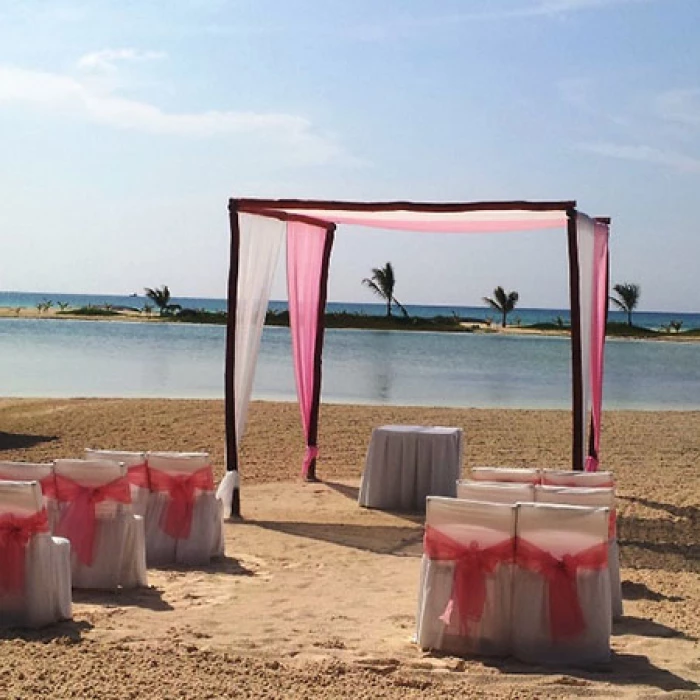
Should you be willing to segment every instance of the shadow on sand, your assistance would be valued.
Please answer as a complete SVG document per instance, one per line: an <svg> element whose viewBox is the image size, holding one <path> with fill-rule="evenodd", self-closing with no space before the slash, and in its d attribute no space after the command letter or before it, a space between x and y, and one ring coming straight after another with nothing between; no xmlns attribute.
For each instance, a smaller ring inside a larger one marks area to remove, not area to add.
<svg viewBox="0 0 700 700"><path fill-rule="evenodd" d="M73 602L79 604L90 604L99 605L107 608L130 607L137 607L157 611L170 611L175 609L162 598L163 591L152 586L129 589L120 589L113 591L86 589L73 589Z"/></svg>
<svg viewBox="0 0 700 700"><path fill-rule="evenodd" d="M698 684L652 664L646 656L634 654L612 652L610 662L589 668L535 666L523 663L513 659L493 660L485 660L484 665L497 669L503 673L518 675L547 675L554 695L556 686L561 685L571 686L570 697L590 695L589 683L596 682L614 685L646 685L664 691L694 691L700 688Z"/></svg>
<svg viewBox="0 0 700 700"><path fill-rule="evenodd" d="M226 556L213 558L209 563L200 565L189 565L167 564L159 566L153 566L149 565L149 569L157 570L162 572L181 573L196 572L218 574L225 574L233 576L254 576L256 572L243 566L239 560L235 558ZM248 521L240 520L241 525Z"/></svg>
<svg viewBox="0 0 700 700"><path fill-rule="evenodd" d="M673 638L682 639L694 642L698 641L696 637L691 636L666 625L654 621L649 619L629 616L624 616L614 624L612 632L613 636L627 635L631 635L654 638Z"/></svg>
<svg viewBox="0 0 700 700"><path fill-rule="evenodd" d="M415 516L420 521L410 526L357 525L353 524L321 523L247 520L243 523L294 536L312 539L379 554L420 557L422 553L422 541L423 537L422 516Z"/></svg>
<svg viewBox="0 0 700 700"><path fill-rule="evenodd" d="M86 621L64 620L55 624L35 630L15 628L0 629L0 640L20 640L36 642L46 642L59 640L69 644L81 643L83 634L93 628L93 625Z"/></svg>
<svg viewBox="0 0 700 700"><path fill-rule="evenodd" d="M622 588L623 598L627 600L647 600L655 602L680 602L685 599L680 596L666 595L650 589L646 584L628 581L622 581Z"/></svg>
<svg viewBox="0 0 700 700"><path fill-rule="evenodd" d="M0 431L0 451L9 450L29 448L42 443L49 442L53 442L58 440L58 436L33 435L14 433L6 433Z"/></svg>

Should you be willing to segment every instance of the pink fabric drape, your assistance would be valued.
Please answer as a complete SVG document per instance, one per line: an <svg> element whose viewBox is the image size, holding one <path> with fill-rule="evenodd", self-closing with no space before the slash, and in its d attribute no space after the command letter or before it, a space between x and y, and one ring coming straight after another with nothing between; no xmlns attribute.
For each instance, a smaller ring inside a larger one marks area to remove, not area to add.
<svg viewBox="0 0 700 700"><path fill-rule="evenodd" d="M101 486L92 487L83 485L65 476L57 474L55 476L58 500L69 505L63 513L56 530L56 534L67 538L81 563L91 567L94 557L94 545L96 526L96 504L107 500L125 504L132 503L129 483L125 477L121 477Z"/></svg>
<svg viewBox="0 0 700 700"><path fill-rule="evenodd" d="M482 547L475 542L465 545L457 542L435 528L427 525L424 538L424 552L428 558L440 561L455 561L455 566L452 593L445 610L439 619L449 625L455 608L459 617L461 634L466 634L468 622L477 622L481 620L486 599L486 576L494 572L499 565L511 563L514 557L515 540L510 538L490 547Z"/></svg>
<svg viewBox="0 0 700 700"><path fill-rule="evenodd" d="M290 221L287 225L287 272L289 307L294 369L302 423L307 446L302 469L302 477L313 477L318 448L316 443L321 374L321 364L320 351L323 339L323 319L328 263L333 234L332 230L302 222Z"/></svg>
<svg viewBox="0 0 700 700"><path fill-rule="evenodd" d="M190 535L195 499L195 490L212 491L214 487L212 467L208 465L192 473L179 475L169 474L160 470L149 468L149 477L152 490L158 492L166 492L170 498L167 507L163 512L160 524L162 530L174 539L187 539Z"/></svg>
<svg viewBox="0 0 700 700"><path fill-rule="evenodd" d="M604 349L607 315L608 295L608 249L609 227L606 223L596 222L594 230L593 291L590 360L591 407L591 426L593 433L590 443L590 453L587 457L585 467L586 471L597 471L599 464L598 458L599 454L603 387Z"/></svg>
<svg viewBox="0 0 700 700"><path fill-rule="evenodd" d="M555 640L564 640L579 636L587 628L578 596L577 577L579 569L601 570L607 567L608 559L608 543L595 545L574 555L567 554L559 558L529 542L521 538L516 538L515 553L518 567L541 574L548 581L549 617L551 637Z"/></svg>
<svg viewBox="0 0 700 700"><path fill-rule="evenodd" d="M25 517L10 513L0 515L0 592L17 593L24 590L25 576L26 550L28 543L35 534L49 531L46 509Z"/></svg>

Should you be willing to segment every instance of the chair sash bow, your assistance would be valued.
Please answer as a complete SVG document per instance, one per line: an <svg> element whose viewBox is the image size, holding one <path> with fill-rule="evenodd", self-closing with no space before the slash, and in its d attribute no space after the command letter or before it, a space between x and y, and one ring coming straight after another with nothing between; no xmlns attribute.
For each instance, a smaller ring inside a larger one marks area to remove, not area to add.
<svg viewBox="0 0 700 700"><path fill-rule="evenodd" d="M0 574L0 591L8 593L18 593L24 589L25 579L26 547L33 536L38 533L48 532L48 520L46 510L42 510L29 516L24 517L9 513L0 515Z"/></svg>
<svg viewBox="0 0 700 700"><path fill-rule="evenodd" d="M435 528L427 525L424 540L424 553L431 559L439 561L455 561L455 566L451 596L440 619L449 626L455 607L459 616L460 634L466 634L468 623L481 621L486 597L486 576L494 572L499 565L513 562L515 541L512 537L490 547L481 547L475 542L465 545L454 540Z"/></svg>
<svg viewBox="0 0 700 700"><path fill-rule="evenodd" d="M152 491L165 492L170 497L166 508L163 512L160 522L161 529L168 535L174 539L187 539L190 535L196 490L210 491L214 489L213 476L211 465L209 465L189 474L173 475L157 469L149 468L150 483Z"/></svg>
<svg viewBox="0 0 700 700"><path fill-rule="evenodd" d="M608 549L607 542L592 546L574 555L567 554L559 558L529 542L520 538L516 538L516 564L522 568L542 575L548 583L549 617L551 637L556 641L577 637L585 630L586 626L578 595L577 576L579 569L601 570L608 566Z"/></svg>
<svg viewBox="0 0 700 700"><path fill-rule="evenodd" d="M150 485L149 480L149 475L146 463L135 464L127 468L127 479L131 485L142 488L148 489Z"/></svg>
<svg viewBox="0 0 700 700"><path fill-rule="evenodd" d="M129 483L126 477L120 477L104 485L93 487L82 485L64 475L55 474L58 502L67 503L68 507L63 511L55 533L70 540L72 548L81 563L90 567L94 559L94 544L96 524L96 504L108 500L126 504L131 503Z"/></svg>

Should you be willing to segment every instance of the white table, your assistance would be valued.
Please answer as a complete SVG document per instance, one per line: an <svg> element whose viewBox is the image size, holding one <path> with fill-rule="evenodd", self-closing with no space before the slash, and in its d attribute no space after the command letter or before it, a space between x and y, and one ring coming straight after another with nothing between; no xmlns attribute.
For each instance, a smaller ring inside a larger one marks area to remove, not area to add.
<svg viewBox="0 0 700 700"><path fill-rule="evenodd" d="M461 428L394 425L374 428L369 446L358 499L361 506L391 510L410 511L424 511L426 495L456 496L456 482L460 477L462 454L462 432Z"/></svg>

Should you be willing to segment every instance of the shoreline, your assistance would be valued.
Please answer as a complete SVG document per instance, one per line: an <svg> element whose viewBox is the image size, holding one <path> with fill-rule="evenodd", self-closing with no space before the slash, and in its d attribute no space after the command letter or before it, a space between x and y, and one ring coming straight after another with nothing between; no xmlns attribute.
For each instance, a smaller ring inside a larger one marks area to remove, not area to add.
<svg viewBox="0 0 700 700"><path fill-rule="evenodd" d="M439 325L434 325L435 320L440 317L417 319L414 327L399 322L386 328L383 317L373 317L363 316L363 321L372 320L364 325L338 325L333 322L326 322L326 330L341 330L446 333L472 333L478 335L492 335L554 337L570 338L570 331L566 329L522 327L513 325L505 328L484 322L464 321L458 323L459 327ZM136 323L164 323L226 326L219 321L199 321L178 319L172 316L146 315L140 311L115 310L104 313L80 314L53 308L42 311L29 307L0 307L0 319L23 319L97 321L108 321ZM615 324L613 333L609 326L606 336L606 340L628 340L674 342L700 342L700 329L690 329L678 332L662 332L640 327L638 332L626 330L625 324ZM268 327L288 327L288 325L280 323L264 323Z"/></svg>

